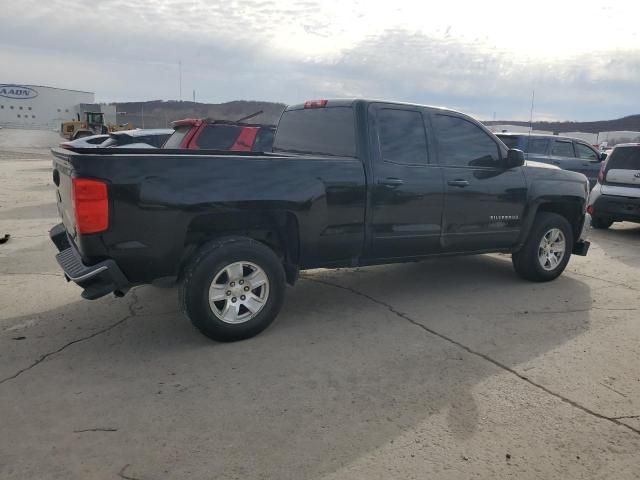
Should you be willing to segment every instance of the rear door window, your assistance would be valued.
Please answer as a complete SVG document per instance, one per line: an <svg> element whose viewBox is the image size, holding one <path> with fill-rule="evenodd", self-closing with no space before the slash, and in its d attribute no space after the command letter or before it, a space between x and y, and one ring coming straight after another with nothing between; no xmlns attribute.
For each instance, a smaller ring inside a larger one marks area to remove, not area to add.
<svg viewBox="0 0 640 480"><path fill-rule="evenodd" d="M426 135L423 118L420 112L407 110L383 108L378 111L378 130L381 153L383 161L393 163L407 165L423 165L428 163Z"/></svg>
<svg viewBox="0 0 640 480"><path fill-rule="evenodd" d="M596 152L591 148L583 144L577 143L574 144L576 153L579 158L591 161L598 161L599 158Z"/></svg>
<svg viewBox="0 0 640 480"><path fill-rule="evenodd" d="M575 155L573 147L573 143L570 141L555 140L554 143L551 154L552 156L567 157L575 157Z"/></svg>
<svg viewBox="0 0 640 480"><path fill-rule="evenodd" d="M537 138L531 137L528 141L527 153L542 155L547 153L550 140L545 138Z"/></svg>

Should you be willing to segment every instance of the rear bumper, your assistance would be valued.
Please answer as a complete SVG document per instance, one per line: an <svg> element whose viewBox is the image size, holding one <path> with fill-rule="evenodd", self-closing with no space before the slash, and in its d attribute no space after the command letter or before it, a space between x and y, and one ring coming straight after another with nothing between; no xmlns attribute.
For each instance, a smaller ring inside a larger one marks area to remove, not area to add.
<svg viewBox="0 0 640 480"><path fill-rule="evenodd" d="M600 194L595 200L592 205L593 211L593 215L602 218L608 218L614 221L621 221L640 222L640 198L635 198Z"/></svg>
<svg viewBox="0 0 640 480"><path fill-rule="evenodd" d="M90 300L99 298L113 292L117 295L121 296L125 294L131 286L127 279L114 261L110 259L105 260L94 265L85 265L80 254L74 244L69 238L66 230L63 224L57 224L50 232L50 238L60 252L56 255L56 259L63 270L68 281L73 281L83 289L82 297Z"/></svg>

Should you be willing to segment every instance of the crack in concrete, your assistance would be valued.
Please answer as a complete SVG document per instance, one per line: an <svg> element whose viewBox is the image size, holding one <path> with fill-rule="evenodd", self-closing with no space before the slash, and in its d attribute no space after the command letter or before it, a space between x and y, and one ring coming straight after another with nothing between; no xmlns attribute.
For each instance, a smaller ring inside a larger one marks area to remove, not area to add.
<svg viewBox="0 0 640 480"><path fill-rule="evenodd" d="M122 469L118 472L118 476L126 480L140 480L140 479L126 475L124 473L127 468L130 467L131 464L126 464L126 465L122 467Z"/></svg>
<svg viewBox="0 0 640 480"><path fill-rule="evenodd" d="M42 355L28 366L21 369L11 375L0 380L0 385L11 380L15 379L24 373L32 369L49 358L63 351L72 345L86 341L103 334L115 328L130 319L136 316L134 308L138 301L139 300L134 290L131 290L132 301L128 307L129 314L110 325L89 335L75 339L63 345L55 350Z"/></svg>
<svg viewBox="0 0 640 480"><path fill-rule="evenodd" d="M602 281L606 283L608 283L613 286L618 286L627 288L634 291L638 291L638 289L632 286L622 283L616 282L611 280L590 275L582 273L577 272L572 270L567 270L568 273L589 278Z"/></svg>
<svg viewBox="0 0 640 480"><path fill-rule="evenodd" d="M430 328L415 320L406 314L397 310L391 305L353 288L341 285L324 280L317 279L301 274L301 278L314 282L345 290L386 308L392 313L430 334L458 347L467 352L486 361L503 370L510 373L534 387L558 399L563 402L588 414L596 418L607 421L631 431L636 434L640 435L640 429L632 427L620 421L615 417L610 417L599 413L532 380L514 369L483 353L475 350L468 346L448 336Z"/></svg>
<svg viewBox="0 0 640 480"><path fill-rule="evenodd" d="M600 385L617 394L625 398L627 398L627 395L606 384L602 382L598 382Z"/></svg>
<svg viewBox="0 0 640 480"><path fill-rule="evenodd" d="M25 275L46 276L50 276L63 277L63 274L58 272L0 272L3 275Z"/></svg>
<svg viewBox="0 0 640 480"><path fill-rule="evenodd" d="M117 432L118 430L117 428L101 427L95 427L97 428L93 428L78 430L74 430L73 433L97 432Z"/></svg>
<svg viewBox="0 0 640 480"><path fill-rule="evenodd" d="M640 418L640 415L627 415L629 416L624 416L610 417L617 420L622 419L633 419Z"/></svg>
<svg viewBox="0 0 640 480"><path fill-rule="evenodd" d="M608 311L635 311L639 309L635 308L613 308L605 307L592 306L584 308L576 309L559 310L553 311L552 310L532 311L531 310L524 312L509 312L504 315L521 314L537 315L552 314L560 314L577 313L581 313L588 312L593 310Z"/></svg>

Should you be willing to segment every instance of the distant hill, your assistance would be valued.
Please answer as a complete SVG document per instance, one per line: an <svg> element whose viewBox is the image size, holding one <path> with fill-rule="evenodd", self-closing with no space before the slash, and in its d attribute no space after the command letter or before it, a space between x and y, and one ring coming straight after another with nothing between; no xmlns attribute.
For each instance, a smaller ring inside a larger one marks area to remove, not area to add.
<svg viewBox="0 0 640 480"><path fill-rule="evenodd" d="M217 104L213 104L185 101L170 101L154 100L142 102L114 102L118 116L118 123L132 122L135 127L160 128L170 126L172 121L187 118L211 118L225 120L236 120L261 110L265 113L248 120L254 123L276 124L286 104L261 101L233 101ZM587 122L533 122L533 130L551 131L555 133L572 132L585 132L592 133L616 131L640 131L640 114L612 120L606 120ZM504 124L524 126L530 126L527 121L498 120L496 121L484 121L484 125L499 125Z"/></svg>
<svg viewBox="0 0 640 480"><path fill-rule="evenodd" d="M285 107L285 104L278 103L255 101L234 101L218 104L211 104L186 101L170 101L155 100L142 102L114 102L118 116L118 123L122 124L130 122L136 127L153 128L159 128L170 127L172 121L187 118L212 118L222 120L236 120L262 110L264 113L247 121L254 123L277 124L281 113Z"/></svg>
<svg viewBox="0 0 640 480"><path fill-rule="evenodd" d="M533 122L533 129L538 130L551 131L555 133L572 132L581 132L594 133L614 131L640 131L640 114L612 120L606 120L587 122ZM524 126L529 126L529 122L523 121L518 121L505 120L501 121L484 121L485 126L505 124Z"/></svg>

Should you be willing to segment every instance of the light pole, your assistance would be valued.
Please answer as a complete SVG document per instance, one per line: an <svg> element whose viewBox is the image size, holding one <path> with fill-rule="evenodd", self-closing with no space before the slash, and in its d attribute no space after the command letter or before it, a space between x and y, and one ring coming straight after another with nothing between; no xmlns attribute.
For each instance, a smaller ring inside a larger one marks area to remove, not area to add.
<svg viewBox="0 0 640 480"><path fill-rule="evenodd" d="M182 72L181 61L180 59L178 63L179 69L179 99L181 103L182 101Z"/></svg>

